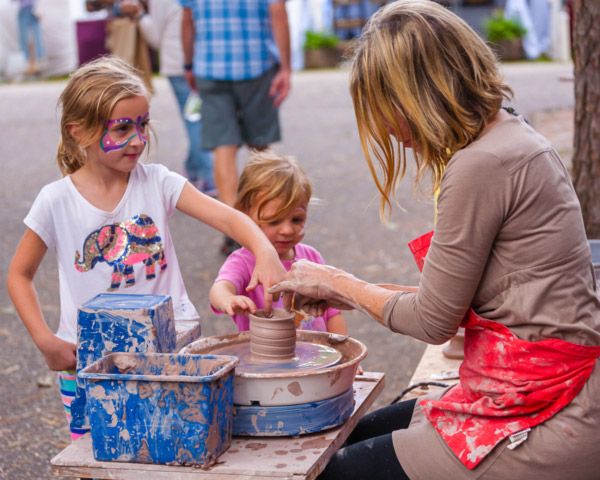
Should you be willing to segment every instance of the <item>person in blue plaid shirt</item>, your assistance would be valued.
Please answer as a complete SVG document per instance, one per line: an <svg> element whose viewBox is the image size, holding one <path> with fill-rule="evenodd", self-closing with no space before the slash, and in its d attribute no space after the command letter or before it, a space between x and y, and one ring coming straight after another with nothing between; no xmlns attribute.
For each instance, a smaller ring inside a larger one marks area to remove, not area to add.
<svg viewBox="0 0 600 480"><path fill-rule="evenodd" d="M250 148L261 150L280 139L278 108L290 91L290 35L285 0L179 0L184 9L182 31L186 80L194 90L198 90L203 101L201 109L202 121L202 149L214 150L214 178L221 201L233 207L235 199L237 182L236 154L240 146L245 143ZM228 255L236 246L231 239L226 238L221 251Z"/></svg>

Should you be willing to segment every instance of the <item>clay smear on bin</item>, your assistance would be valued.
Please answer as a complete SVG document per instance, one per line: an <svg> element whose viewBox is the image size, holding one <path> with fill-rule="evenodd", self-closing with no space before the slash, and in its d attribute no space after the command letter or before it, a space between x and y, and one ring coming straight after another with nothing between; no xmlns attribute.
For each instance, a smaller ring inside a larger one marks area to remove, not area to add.
<svg viewBox="0 0 600 480"><path fill-rule="evenodd" d="M263 362L283 362L294 358L295 354L296 340L296 330L294 320L296 314L281 308L273 308L271 317L266 317L263 309L259 310L254 314L249 314L250 324L250 347L253 361L258 363Z"/></svg>

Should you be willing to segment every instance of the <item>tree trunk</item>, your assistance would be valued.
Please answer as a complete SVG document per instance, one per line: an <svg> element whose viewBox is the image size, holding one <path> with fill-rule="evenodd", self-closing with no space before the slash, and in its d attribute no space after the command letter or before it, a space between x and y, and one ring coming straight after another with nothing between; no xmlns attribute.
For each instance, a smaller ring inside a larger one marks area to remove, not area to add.
<svg viewBox="0 0 600 480"><path fill-rule="evenodd" d="M574 27L573 38L575 85L575 116L573 170L573 180L581 205L588 238L600 239L600 0L573 0Z"/></svg>

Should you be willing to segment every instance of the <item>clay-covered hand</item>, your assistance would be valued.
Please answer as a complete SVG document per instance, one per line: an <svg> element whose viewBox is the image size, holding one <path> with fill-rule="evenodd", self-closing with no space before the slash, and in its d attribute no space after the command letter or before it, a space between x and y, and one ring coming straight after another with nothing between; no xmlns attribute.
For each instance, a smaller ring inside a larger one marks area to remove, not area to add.
<svg viewBox="0 0 600 480"><path fill-rule="evenodd" d="M54 371L75 370L76 366L76 345L61 339L53 334L47 337L39 346L40 351L44 356L49 369Z"/></svg>
<svg viewBox="0 0 600 480"><path fill-rule="evenodd" d="M239 295L235 295L228 298L221 306L219 310L233 317L235 315L244 315L248 316L249 313L256 313L257 308L254 302L249 298L245 296Z"/></svg>
<svg viewBox="0 0 600 480"><path fill-rule="evenodd" d="M338 283L349 277L353 278L350 274L330 266L318 264L302 259L292 265L284 280L268 290L274 294L283 293L283 307L289 309L303 310L314 316L321 316L327 309L332 307L343 310L349 310L357 307L341 295L336 289Z"/></svg>

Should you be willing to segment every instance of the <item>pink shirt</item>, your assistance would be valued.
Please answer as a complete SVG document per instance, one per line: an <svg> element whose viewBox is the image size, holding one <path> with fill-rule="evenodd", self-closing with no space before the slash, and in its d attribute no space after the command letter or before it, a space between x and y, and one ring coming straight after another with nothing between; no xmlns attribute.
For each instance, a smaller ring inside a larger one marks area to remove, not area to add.
<svg viewBox="0 0 600 480"><path fill-rule="evenodd" d="M226 280L232 282L238 295L244 295L250 298L256 305L258 309L264 308L264 291L261 284L253 292L246 292L245 290L250 281L255 265L255 257L250 251L244 248L240 248L232 253L223 264L215 281ZM293 264L300 259L304 259L321 264L326 264L318 251L312 247L299 243L295 247L295 259L281 262L288 272ZM327 320L341 312L337 309L329 308L322 317L311 317L307 320L302 321L297 329L306 330L327 331ZM237 326L239 331L249 331L249 318L243 315L235 315L233 319ZM282 307L281 299L272 305L275 307ZM223 313L212 307L214 312L219 314Z"/></svg>

